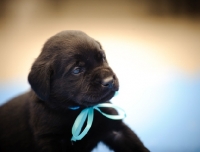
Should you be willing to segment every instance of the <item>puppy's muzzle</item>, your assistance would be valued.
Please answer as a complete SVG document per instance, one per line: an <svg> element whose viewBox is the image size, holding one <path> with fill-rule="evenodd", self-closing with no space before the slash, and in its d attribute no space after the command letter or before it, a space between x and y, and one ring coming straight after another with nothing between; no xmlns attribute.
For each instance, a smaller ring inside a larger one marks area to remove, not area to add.
<svg viewBox="0 0 200 152"><path fill-rule="evenodd" d="M119 85L118 80L116 76L113 72L109 67L104 68L100 67L99 67L95 69L94 72L94 82L101 86L101 88L105 89L103 90L112 91L118 91L119 87Z"/></svg>
<svg viewBox="0 0 200 152"><path fill-rule="evenodd" d="M118 83L116 79L116 76L114 75L112 76L108 76L101 79L100 83L103 88L114 91L118 91L119 87L118 88Z"/></svg>
<svg viewBox="0 0 200 152"><path fill-rule="evenodd" d="M104 87L108 87L106 88L112 89L114 84L114 80L113 76L110 76L105 78L101 81L101 85Z"/></svg>

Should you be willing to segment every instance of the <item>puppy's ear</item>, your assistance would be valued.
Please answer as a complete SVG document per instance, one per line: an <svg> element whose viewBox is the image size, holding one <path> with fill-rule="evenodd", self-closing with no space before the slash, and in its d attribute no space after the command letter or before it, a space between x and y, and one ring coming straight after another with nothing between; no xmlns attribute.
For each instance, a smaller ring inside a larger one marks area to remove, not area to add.
<svg viewBox="0 0 200 152"><path fill-rule="evenodd" d="M31 86L31 87L35 92L41 100L46 101L48 100L50 92L50 78L52 71L50 65L51 64L47 62L37 61L37 59L35 63L34 63L28 76L28 80Z"/></svg>

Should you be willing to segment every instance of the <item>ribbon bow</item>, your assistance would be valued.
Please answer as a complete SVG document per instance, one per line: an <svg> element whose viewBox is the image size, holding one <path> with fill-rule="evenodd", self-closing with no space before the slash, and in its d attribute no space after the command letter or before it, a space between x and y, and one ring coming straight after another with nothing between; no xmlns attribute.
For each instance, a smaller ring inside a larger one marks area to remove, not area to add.
<svg viewBox="0 0 200 152"><path fill-rule="evenodd" d="M91 127L93 121L94 115L94 109L100 112L101 114L110 119L117 120L118 120L122 119L126 117L124 110L112 104L108 103L104 103L83 109L79 115L77 117L73 125L72 130L72 136L71 141L81 140L88 132ZM122 113L118 115L110 115L103 112L99 109L100 107L109 108L114 108L114 109L122 111ZM86 119L87 117L87 124L82 133L80 133L84 123ZM79 108L79 107L73 107L69 109L75 110Z"/></svg>

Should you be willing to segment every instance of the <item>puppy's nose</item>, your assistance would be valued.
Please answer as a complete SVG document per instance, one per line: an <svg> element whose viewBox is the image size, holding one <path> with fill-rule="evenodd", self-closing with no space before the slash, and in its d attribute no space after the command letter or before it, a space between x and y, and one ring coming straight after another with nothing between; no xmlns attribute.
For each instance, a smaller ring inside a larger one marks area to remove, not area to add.
<svg viewBox="0 0 200 152"><path fill-rule="evenodd" d="M101 81L101 85L104 87L112 88L114 83L114 81L113 76L110 76L105 78Z"/></svg>

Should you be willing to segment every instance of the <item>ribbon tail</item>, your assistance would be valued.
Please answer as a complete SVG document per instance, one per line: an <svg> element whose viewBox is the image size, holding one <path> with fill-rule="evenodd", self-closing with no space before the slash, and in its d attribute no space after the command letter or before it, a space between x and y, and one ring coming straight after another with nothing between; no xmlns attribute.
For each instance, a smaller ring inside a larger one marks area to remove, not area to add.
<svg viewBox="0 0 200 152"><path fill-rule="evenodd" d="M76 137L77 140L81 140L88 132L92 125L94 114L93 108L91 106L89 109L87 121L87 124L85 128L80 135Z"/></svg>
<svg viewBox="0 0 200 152"><path fill-rule="evenodd" d="M89 109L88 111L88 109L85 109L81 111L81 112L76 119L72 128L72 135L73 135L71 139L71 141L76 141L77 139L77 137L80 133L83 125L85 121L88 114Z"/></svg>
<svg viewBox="0 0 200 152"><path fill-rule="evenodd" d="M88 132L91 127L93 120L94 115L93 108L91 107L86 109L88 110L86 111L84 111L85 109L81 112L77 118L74 124L72 130L73 137L72 137L71 141L81 140ZM80 133L84 123L86 119L87 116L87 124L85 128L82 132L83 133ZM80 119L78 119L79 116Z"/></svg>

